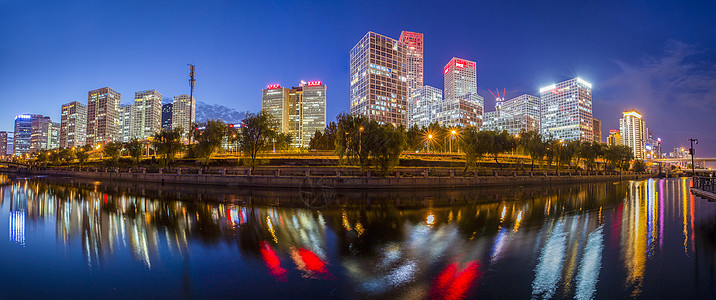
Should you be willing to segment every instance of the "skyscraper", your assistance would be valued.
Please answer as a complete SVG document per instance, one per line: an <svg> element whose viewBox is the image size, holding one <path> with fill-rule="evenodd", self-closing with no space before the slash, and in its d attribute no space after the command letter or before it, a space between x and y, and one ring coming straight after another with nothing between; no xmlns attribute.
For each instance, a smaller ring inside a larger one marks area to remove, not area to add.
<svg viewBox="0 0 716 300"><path fill-rule="evenodd" d="M438 120L443 126L475 126L481 129L484 109L484 99L477 94L477 71L475 62L463 59L453 57L444 67L444 102Z"/></svg>
<svg viewBox="0 0 716 300"><path fill-rule="evenodd" d="M424 56L423 53L423 33L418 33L406 31L402 31L399 40L406 48L406 77L408 96L409 100L423 85Z"/></svg>
<svg viewBox="0 0 716 300"><path fill-rule="evenodd" d="M94 145L97 144L103 144L114 141L118 138L119 128L119 119L121 95L120 93L108 87L104 87L96 90L88 91L87 119L87 125L86 144Z"/></svg>
<svg viewBox="0 0 716 300"><path fill-rule="evenodd" d="M407 109L408 91L407 86L406 45L394 39L370 31L350 50L350 114L359 114L382 123L389 123L396 126L407 125Z"/></svg>
<svg viewBox="0 0 716 300"><path fill-rule="evenodd" d="M87 106L77 101L73 101L62 105L61 109L60 132L60 142L59 140L60 147L66 148L77 147L84 145L86 137L87 115Z"/></svg>
<svg viewBox="0 0 716 300"><path fill-rule="evenodd" d="M162 129L165 130L170 130L172 125L172 109L173 105L172 103L162 104Z"/></svg>
<svg viewBox="0 0 716 300"><path fill-rule="evenodd" d="M32 133L32 122L44 116L36 114L22 114L15 117L13 144L13 154L18 155L29 154L30 150Z"/></svg>
<svg viewBox="0 0 716 300"><path fill-rule="evenodd" d="M294 87L290 89L281 87L277 84L268 85L262 92L262 110L267 113L271 114L279 123L279 127L282 133L289 134L292 138L292 147L308 147L311 139L317 131L324 132L326 125L326 85L318 81L310 81L308 82L302 82L298 87Z"/></svg>
<svg viewBox="0 0 716 300"><path fill-rule="evenodd" d="M593 130L594 140L595 142L602 143L602 136L601 132L602 130L601 126L601 122L599 119L593 118Z"/></svg>
<svg viewBox="0 0 716 300"><path fill-rule="evenodd" d="M192 127L195 122L195 112L196 100L188 95L184 94L185 95L174 96L173 100L172 113L172 129L178 128L182 128L185 134L188 134L191 130Z"/></svg>
<svg viewBox="0 0 716 300"><path fill-rule="evenodd" d="M623 112L623 116L620 120L621 145L627 146L631 148L635 159L643 160L645 157L645 152L644 143L646 139L646 126L641 114L635 110L628 110Z"/></svg>
<svg viewBox="0 0 716 300"><path fill-rule="evenodd" d="M533 129L539 131L540 129L540 99L539 97L527 94L524 94L519 96L503 102L501 104L501 110L506 113L514 115L524 115L530 118L535 122L534 126L531 126Z"/></svg>
<svg viewBox="0 0 716 300"><path fill-rule="evenodd" d="M0 131L0 157L4 157L7 155L8 145L8 133L5 131Z"/></svg>
<svg viewBox="0 0 716 300"><path fill-rule="evenodd" d="M426 127L432 123L437 121L438 114L442 108L443 100L443 90L428 85L424 85L415 91L411 99L408 104L408 128L409 128L416 124L419 128Z"/></svg>
<svg viewBox="0 0 716 300"><path fill-rule="evenodd" d="M591 90L592 85L586 81L580 78L575 78L566 81L544 87L540 89L541 106L541 121L540 123L542 135L548 138L571 140L580 140L586 142L591 142L595 139L593 137L592 94Z"/></svg>
<svg viewBox="0 0 716 300"><path fill-rule="evenodd" d="M121 142L126 143L139 137L136 134L140 131L135 128L136 124L135 119L138 111L133 104L122 104L120 107L120 123L119 125L120 131L118 135L118 141Z"/></svg>
<svg viewBox="0 0 716 300"><path fill-rule="evenodd" d="M607 138L607 145L610 146L614 146L621 145L621 135L619 130L615 129L610 129L609 131L609 135Z"/></svg>
<svg viewBox="0 0 716 300"><path fill-rule="evenodd" d="M150 90L135 92L134 106L133 125L132 131L134 130L133 136L142 140L146 140L153 134L161 129L162 111L162 95L154 89Z"/></svg>

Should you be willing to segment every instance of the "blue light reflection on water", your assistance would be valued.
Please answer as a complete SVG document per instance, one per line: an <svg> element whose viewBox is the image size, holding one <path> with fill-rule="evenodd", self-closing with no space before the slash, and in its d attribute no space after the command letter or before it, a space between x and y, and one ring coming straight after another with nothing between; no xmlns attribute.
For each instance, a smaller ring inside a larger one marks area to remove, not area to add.
<svg viewBox="0 0 716 300"><path fill-rule="evenodd" d="M425 204L419 193L401 199L402 207L392 202L395 196L374 195L380 204L343 204L318 210L287 206L269 206L238 201L179 201L171 197L116 188L108 184L81 185L40 180L14 180L2 176L0 212L2 231L9 234L0 247L0 267L13 275L0 282L0 295L10 297L75 297L81 296L147 297L188 297L295 298L334 297L351 298L496 297L537 298L710 297L714 295L714 271L707 266L714 263L716 205L690 195L688 179L655 180L592 184L544 189L457 191L444 199L466 199ZM676 284L669 278L690 278Z"/></svg>

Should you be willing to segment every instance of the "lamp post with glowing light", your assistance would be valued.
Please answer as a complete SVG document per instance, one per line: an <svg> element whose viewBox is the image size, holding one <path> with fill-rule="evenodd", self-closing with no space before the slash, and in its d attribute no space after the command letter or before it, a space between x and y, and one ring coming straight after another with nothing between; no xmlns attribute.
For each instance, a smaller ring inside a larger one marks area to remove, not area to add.
<svg viewBox="0 0 716 300"><path fill-rule="evenodd" d="M359 154L362 150L362 133L364 129L362 126L360 127L359 128Z"/></svg>
<svg viewBox="0 0 716 300"><path fill-rule="evenodd" d="M456 130L453 129L451 132L450 145L450 153L452 153L452 140L455 138Z"/></svg>
<svg viewBox="0 0 716 300"><path fill-rule="evenodd" d="M694 144L698 144L698 139L690 138L691 146L689 150L690 156L691 154L692 166L692 177L695 177L695 166L694 159L695 153Z"/></svg>
<svg viewBox="0 0 716 300"><path fill-rule="evenodd" d="M430 153L430 143L433 137L433 136L434 135L430 134L429 133L427 143L427 147L428 151L426 152Z"/></svg>

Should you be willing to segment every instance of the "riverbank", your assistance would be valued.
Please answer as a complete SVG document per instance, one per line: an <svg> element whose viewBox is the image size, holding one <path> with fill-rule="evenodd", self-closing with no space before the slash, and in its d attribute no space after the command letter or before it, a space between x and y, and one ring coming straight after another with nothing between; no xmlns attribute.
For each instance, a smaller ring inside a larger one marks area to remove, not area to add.
<svg viewBox="0 0 716 300"><path fill-rule="evenodd" d="M588 173L570 172L541 173L531 172L500 172L494 171L490 173L480 172L459 176L455 170L451 170L442 176L433 176L428 169L415 171L419 173L396 171L393 176L377 177L368 172L363 176L344 176L339 170L325 176L325 170L318 175L310 169L303 170L302 175L297 177L295 170L284 176L279 168L266 175L255 175L247 170L242 174L227 174L225 170L217 174L183 174L180 168L172 173L159 172L155 173L138 172L128 169L121 173L119 169L69 170L45 169L31 169L23 172L23 174L82 178L95 180L148 182L160 184L182 184L239 187L320 189L330 188L335 189L403 189L426 188L465 188L493 186L543 185L607 181L636 180L654 177L658 174L611 173L595 172Z"/></svg>

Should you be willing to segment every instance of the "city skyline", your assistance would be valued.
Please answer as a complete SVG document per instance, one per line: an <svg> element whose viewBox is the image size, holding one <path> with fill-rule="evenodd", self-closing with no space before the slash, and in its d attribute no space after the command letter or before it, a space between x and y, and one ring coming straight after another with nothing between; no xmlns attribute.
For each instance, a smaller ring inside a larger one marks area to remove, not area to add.
<svg viewBox="0 0 716 300"><path fill-rule="evenodd" d="M441 87L441 66L453 56L476 60L479 75L479 94L486 98L485 108L495 105L482 87L506 86L508 99L524 94L537 95L540 87L579 76L594 85L594 117L602 120L602 135L618 127L618 120L625 109L637 109L643 114L650 128L665 141L665 150L686 144L688 137L700 138L699 148L707 150L696 154L716 156L715 143L708 131L708 116L715 112L714 61L716 41L705 29L694 30L716 7L689 3L680 6L640 4L597 4L566 5L565 11L579 12L579 18L545 22L525 33L518 33L537 18L530 15L550 12L550 4L492 4L464 6L475 11L503 11L477 21L456 17L449 12L462 6L457 4L437 8L421 2L406 8L412 11L431 9L437 19L431 22L403 17L383 21L386 11L370 17L358 8L372 7L396 9L400 4L367 3L363 4L317 4L309 14L324 16L286 28L284 20L258 29L231 20L228 12L244 15L244 11L263 11L256 16L246 15L246 22L268 17L279 19L293 10L265 12L267 7L240 7L229 4L206 6L180 4L165 11L168 16L182 17L190 10L197 19L196 27L188 37L190 46L182 50L166 46L179 40L188 27L163 20L142 21L151 30L102 24L96 17L79 18L72 10L79 5L58 6L51 4L33 10L47 20L30 24L24 3L0 3L4 25L23 24L19 29L0 31L0 39L14 46L0 49L0 66L8 72L0 76L0 97L25 101L4 101L8 107L0 115L0 130L12 131L14 115L35 112L59 120L60 104L84 100L86 90L107 85L126 95L145 89L155 89L170 97L188 93L186 63L197 64L197 86L194 97L206 102L254 112L260 110L259 88L273 82L292 82L297 78L322 81L333 87L327 105L327 117L330 121L340 112L349 112L348 51L365 32L374 31L396 38L404 31L423 33L424 61L424 85ZM295 48L272 48L276 41L260 44L260 51L237 49L244 42L261 41L270 36L290 35L295 32L309 32ZM72 42L104 31L120 45L102 53L90 53L96 46L81 49ZM120 25L132 13L144 14L136 4L93 4L82 8L83 12L110 9L118 11ZM620 22L597 21L595 17L615 7L625 9L634 18ZM223 34L247 39L242 42L220 39L219 34L197 35L217 23L226 25ZM656 24L645 23L668 11L700 11L684 17L673 16ZM130 39L143 41L156 36L162 37L142 51L128 47ZM56 47L50 52L35 39L24 40L28 36L50 36ZM48 87L30 95L25 91L33 85ZM138 74L139 67L160 70L147 74ZM295 67L289 65L296 57L302 57ZM44 57L38 62L30 59L38 55ZM216 21L206 20L209 15L216 15ZM321 49L312 46L324 40ZM326 26L332 22L348 26ZM53 22L63 24L52 29ZM121 104L129 104L129 96ZM156 8L160 3L146 5ZM498 18L505 22L490 22ZM309 8L292 7L303 11ZM344 21L342 16L353 16Z"/></svg>

